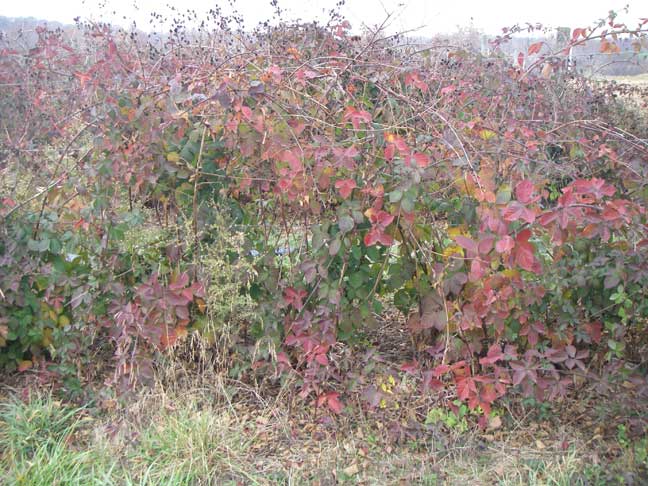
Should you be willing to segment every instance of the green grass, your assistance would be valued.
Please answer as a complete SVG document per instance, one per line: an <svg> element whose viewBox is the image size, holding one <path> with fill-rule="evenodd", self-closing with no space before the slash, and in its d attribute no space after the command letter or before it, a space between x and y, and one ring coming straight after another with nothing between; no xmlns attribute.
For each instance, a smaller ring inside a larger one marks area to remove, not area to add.
<svg viewBox="0 0 648 486"><path fill-rule="evenodd" d="M6 484L17 485L79 485L108 484L104 480L110 473L110 461L97 450L77 450L74 445L75 436L81 429L86 418L83 408L72 408L64 406L50 396L32 396L28 403L24 403L14 398L0 406L0 473Z"/></svg>
<svg viewBox="0 0 648 486"><path fill-rule="evenodd" d="M104 423L89 417L84 408L71 408L62 405L50 396L35 395L27 403L13 399L0 407L0 475L6 485L168 485L227 484L265 484L264 477L240 459L246 457L245 450L256 434L240 435L240 428L230 420L227 414L217 413L212 409L199 410L192 401L177 411L166 409L155 411L141 424L130 424L120 430L113 439L109 438Z"/></svg>

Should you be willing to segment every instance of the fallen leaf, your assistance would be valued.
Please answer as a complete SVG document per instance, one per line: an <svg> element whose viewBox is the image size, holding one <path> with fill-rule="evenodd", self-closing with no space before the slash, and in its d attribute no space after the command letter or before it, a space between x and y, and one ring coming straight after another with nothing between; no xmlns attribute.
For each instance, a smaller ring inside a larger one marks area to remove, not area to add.
<svg viewBox="0 0 648 486"><path fill-rule="evenodd" d="M344 469L343 471L346 476L353 476L357 474L358 474L359 470L358 465L356 464L352 464L352 465Z"/></svg>
<svg viewBox="0 0 648 486"><path fill-rule="evenodd" d="M33 364L31 360L23 360L22 362L21 360L18 366L18 371L22 372L27 370L31 368Z"/></svg>
<svg viewBox="0 0 648 486"><path fill-rule="evenodd" d="M498 416L494 416L489 418L488 423L488 429L491 430L495 430L501 427L502 425L502 421L500 417Z"/></svg>

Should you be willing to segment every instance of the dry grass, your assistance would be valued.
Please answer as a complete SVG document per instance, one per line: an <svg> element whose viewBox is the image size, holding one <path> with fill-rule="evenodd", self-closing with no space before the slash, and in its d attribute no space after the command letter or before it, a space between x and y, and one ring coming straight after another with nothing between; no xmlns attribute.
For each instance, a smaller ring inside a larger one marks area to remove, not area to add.
<svg viewBox="0 0 648 486"><path fill-rule="evenodd" d="M50 395L32 394L28 400L6 399L0 413L0 474L7 484L34 485L67 484L188 485L291 484L442 485L539 485L644 484L648 479L648 439L643 435L632 435L630 427L620 436L618 426L630 417L646 420L640 404L633 410L625 402L600 404L595 394L553 409L530 404L511 410L500 410L503 425L481 432L469 424L467 429L443 423L415 424L389 408L367 417L350 407L348 416L335 416L289 401L285 387L265 391L226 379L223 375L207 372L198 377L181 366L170 366L152 389L124 405L109 401L101 408L92 404L79 408L67 406Z"/></svg>
<svg viewBox="0 0 648 486"><path fill-rule="evenodd" d="M648 86L648 72L643 74L630 76L602 76L600 80L611 81L616 81L617 83L624 84L644 86Z"/></svg>

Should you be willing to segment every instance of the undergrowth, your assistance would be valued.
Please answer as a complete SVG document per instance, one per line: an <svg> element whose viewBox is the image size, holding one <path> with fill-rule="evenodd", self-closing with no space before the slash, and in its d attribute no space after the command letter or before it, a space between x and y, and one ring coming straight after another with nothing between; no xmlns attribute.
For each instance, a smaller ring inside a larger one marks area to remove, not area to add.
<svg viewBox="0 0 648 486"><path fill-rule="evenodd" d="M460 421L444 419L447 433L439 437L431 428L427 434L400 443L388 440L385 427L357 418L351 422L330 424L303 415L303 410L292 414L277 402L263 398L250 388L240 388L237 401L230 401L232 386L214 375L209 386L206 380L189 388L157 384L155 388L123 408L102 412L91 403L81 407L60 402L53 394L33 393L25 400L13 395L0 408L0 472L6 485L114 485L363 484L379 485L394 484L455 485L464 484L530 485L575 485L640 484L648 478L648 438L630 437L626 425L618 423L615 434L602 438L573 426L542 426L541 422L511 415L504 416L505 428L481 433L465 429Z"/></svg>

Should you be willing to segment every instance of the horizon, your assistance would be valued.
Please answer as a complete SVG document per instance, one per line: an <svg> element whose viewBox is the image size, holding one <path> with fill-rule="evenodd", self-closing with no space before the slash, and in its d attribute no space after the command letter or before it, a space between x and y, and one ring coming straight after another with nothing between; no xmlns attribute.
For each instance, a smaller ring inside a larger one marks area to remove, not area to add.
<svg viewBox="0 0 648 486"><path fill-rule="evenodd" d="M497 35L505 28L517 24L540 23L548 27L584 27L606 16L611 9L619 13L619 20L631 23L643 16L648 16L648 10L641 13L638 0L606 0L576 1L567 3L556 0L547 0L541 4L508 0L497 2L497 7L473 0L461 0L445 5L435 5L424 0L405 2L390 0L379 1L361 0L351 0L341 7L340 12L344 18L350 22L354 32L369 28L374 28L386 21L385 31L393 33L408 32L416 36L428 37L470 29L488 35ZM152 11L172 20L193 9L200 17L217 4L207 0L190 0L167 2L163 5L150 0L107 0L99 2L89 2L85 0L71 0L62 5L40 0L26 0L0 6L0 16L12 18L28 18L65 24L72 24L77 16L82 20L102 21L125 28L134 28L147 32L164 30L171 25L170 21L154 24L150 23ZM279 21L325 22L328 17L327 13L338 2L329 0L322 2L311 0L279 0L278 5L283 11ZM249 29L267 20L276 24L275 10L270 1L244 1L232 2L245 21L245 28ZM221 6L225 14L232 13L231 9ZM630 8L627 14L623 11L626 5Z"/></svg>

